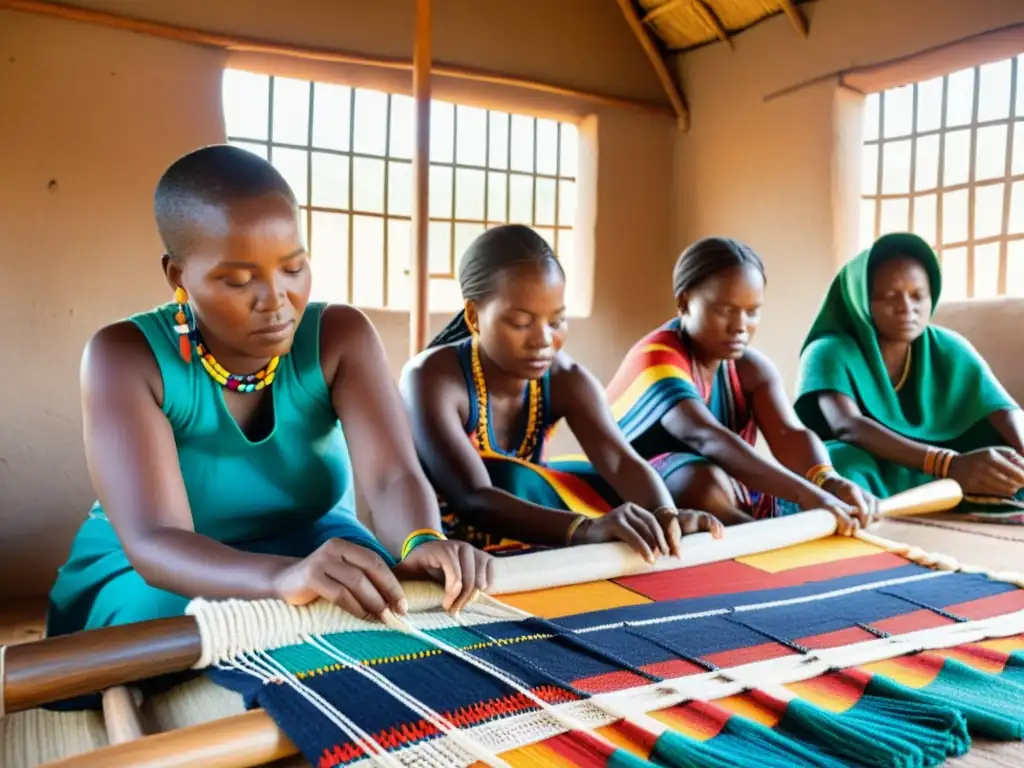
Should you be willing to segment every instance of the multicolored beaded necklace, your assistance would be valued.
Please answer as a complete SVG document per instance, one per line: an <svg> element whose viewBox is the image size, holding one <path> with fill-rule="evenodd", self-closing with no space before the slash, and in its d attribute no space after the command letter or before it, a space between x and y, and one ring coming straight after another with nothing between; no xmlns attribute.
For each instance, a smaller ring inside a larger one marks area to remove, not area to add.
<svg viewBox="0 0 1024 768"><path fill-rule="evenodd" d="M207 351L202 341L197 338L196 348L205 369L211 377L228 390L248 393L259 391L273 383L280 360L278 356L273 357L265 367L251 374L234 374L229 372L221 366L211 353Z"/></svg>
<svg viewBox="0 0 1024 768"><path fill-rule="evenodd" d="M179 352L187 364L192 360L191 348L194 343L204 369L213 379L228 390L246 393L260 391L273 383L280 360L279 356L273 357L265 367L251 374L234 374L227 371L205 347L195 323L187 316L184 303L176 294L176 298L179 302L179 308L175 315L175 329L179 334Z"/></svg>
<svg viewBox="0 0 1024 768"><path fill-rule="evenodd" d="M485 453L497 453L490 443L489 430L489 410L486 385L479 353L478 337L474 336L472 342L472 371L478 404L479 416L477 428L477 435L481 451ZM542 404L540 383L536 380L530 380L528 384L529 398L527 425L523 440L514 455L525 460L531 456L538 442L542 418L541 413Z"/></svg>

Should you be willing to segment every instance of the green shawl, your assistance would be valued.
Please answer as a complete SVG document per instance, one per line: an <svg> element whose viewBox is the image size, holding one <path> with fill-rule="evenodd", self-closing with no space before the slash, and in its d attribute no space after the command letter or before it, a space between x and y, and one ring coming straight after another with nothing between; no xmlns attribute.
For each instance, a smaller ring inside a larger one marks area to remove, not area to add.
<svg viewBox="0 0 1024 768"><path fill-rule="evenodd" d="M880 257L900 253L920 260L930 276L933 315L941 293L941 271L936 255L926 243L915 235L901 233L884 236L844 266L835 278L802 347L795 409L803 422L823 439L836 439L818 408L817 393L831 391L845 394L857 403L862 413L907 438L931 444L948 443L965 434L974 425L996 411L1018 407L971 344L956 332L929 324L921 337L912 343L912 368L902 391L898 394L889 380L870 313L869 270ZM907 416L900 398L912 398L914 418Z"/></svg>

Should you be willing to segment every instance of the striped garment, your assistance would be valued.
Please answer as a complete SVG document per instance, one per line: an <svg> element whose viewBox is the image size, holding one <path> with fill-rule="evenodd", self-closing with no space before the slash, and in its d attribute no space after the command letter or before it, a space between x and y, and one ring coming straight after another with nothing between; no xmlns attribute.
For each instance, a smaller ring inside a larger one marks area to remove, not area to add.
<svg viewBox="0 0 1024 768"><path fill-rule="evenodd" d="M710 383L703 381L695 365L678 316L640 340L627 354L607 389L607 396L618 425L633 447L657 469L665 481L683 467L708 460L672 435L662 426L662 418L684 400L699 400L722 425L753 447L759 432L741 385L734 360L722 361ZM739 509L757 519L774 517L799 511L796 504L750 489L734 478L730 478Z"/></svg>

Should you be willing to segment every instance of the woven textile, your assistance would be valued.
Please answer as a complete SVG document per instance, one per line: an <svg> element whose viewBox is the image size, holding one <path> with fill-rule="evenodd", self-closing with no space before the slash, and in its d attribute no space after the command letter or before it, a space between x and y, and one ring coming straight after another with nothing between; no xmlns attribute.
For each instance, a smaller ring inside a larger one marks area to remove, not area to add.
<svg viewBox="0 0 1024 768"><path fill-rule="evenodd" d="M314 765L471 765L482 760L496 765L840 766L933 766L968 750L972 735L1019 740L1024 730L1024 591L1012 583L976 573L927 567L864 540L833 537L732 560L684 569L503 596L499 604L484 600L456 620L434 610L410 615L411 634L353 620L349 630L305 637L305 642L223 659L209 672L221 684L242 692L249 705L263 707Z"/></svg>

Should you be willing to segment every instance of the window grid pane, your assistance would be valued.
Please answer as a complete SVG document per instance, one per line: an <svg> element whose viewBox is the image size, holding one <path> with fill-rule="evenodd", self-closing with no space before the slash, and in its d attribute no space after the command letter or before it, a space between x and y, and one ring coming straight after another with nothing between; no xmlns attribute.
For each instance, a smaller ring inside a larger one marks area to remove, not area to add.
<svg viewBox="0 0 1024 768"><path fill-rule="evenodd" d="M412 209L412 98L400 94L230 70L225 70L222 89L228 143L268 159L285 177L298 199L304 240L313 266L313 294L320 300L352 303L363 308L405 310L410 309L410 225ZM433 100L431 109L429 290L433 309L448 311L460 307L456 277L458 261L472 240L488 228L517 221L537 229L563 261L573 261L578 156L578 130L574 124Z"/></svg>
<svg viewBox="0 0 1024 768"><path fill-rule="evenodd" d="M943 300L1003 296L1014 290L1012 278L1023 268L1019 264L1024 242L1024 55L869 95L865 102L861 177L860 238L862 248L889 231L915 231L934 247L944 267Z"/></svg>

